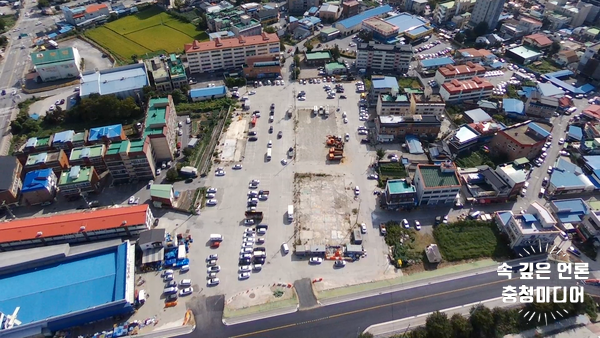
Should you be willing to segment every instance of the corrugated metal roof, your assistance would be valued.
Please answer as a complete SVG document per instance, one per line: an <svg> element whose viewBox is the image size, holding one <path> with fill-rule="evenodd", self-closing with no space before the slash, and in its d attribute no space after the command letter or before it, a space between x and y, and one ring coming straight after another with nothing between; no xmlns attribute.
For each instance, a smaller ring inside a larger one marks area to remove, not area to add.
<svg viewBox="0 0 600 338"><path fill-rule="evenodd" d="M341 26L344 28L351 28L355 26L359 25L366 19L386 13L393 10L392 6L386 5L382 6L368 10L359 14L344 20L338 21L340 22L335 23L335 27Z"/></svg>
<svg viewBox="0 0 600 338"><path fill-rule="evenodd" d="M54 50L49 50L32 53L30 55L33 65L36 66L49 64L74 60L74 55L72 46L67 48L62 48Z"/></svg>
<svg viewBox="0 0 600 338"><path fill-rule="evenodd" d="M82 75L80 89L80 95L83 97L89 96L90 94L97 93L101 95L115 94L122 93L134 90L140 90L145 86L149 84L147 74L146 68L144 63L137 63L139 64L131 65L93 72L87 72Z"/></svg>
<svg viewBox="0 0 600 338"><path fill-rule="evenodd" d="M217 95L222 95L226 94L226 87L224 86L217 86L213 87L199 88L190 90L189 94L191 98L195 98L212 96Z"/></svg>

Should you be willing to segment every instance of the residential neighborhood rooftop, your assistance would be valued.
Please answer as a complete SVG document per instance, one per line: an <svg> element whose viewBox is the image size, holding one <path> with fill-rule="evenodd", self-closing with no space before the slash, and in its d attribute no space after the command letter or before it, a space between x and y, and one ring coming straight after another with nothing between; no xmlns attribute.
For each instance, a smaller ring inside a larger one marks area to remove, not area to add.
<svg viewBox="0 0 600 338"><path fill-rule="evenodd" d="M442 171L440 165L419 165L417 168L417 172L421 175L426 188L446 187L453 186L459 186L460 182L456 172L455 171L445 172Z"/></svg>

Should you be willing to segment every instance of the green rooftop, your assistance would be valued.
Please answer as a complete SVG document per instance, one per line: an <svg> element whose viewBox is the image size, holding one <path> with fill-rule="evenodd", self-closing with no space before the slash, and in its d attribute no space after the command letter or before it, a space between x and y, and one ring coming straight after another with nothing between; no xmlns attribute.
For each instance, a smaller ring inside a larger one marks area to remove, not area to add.
<svg viewBox="0 0 600 338"><path fill-rule="evenodd" d="M169 64L171 76L173 78L175 78L185 76L185 69L181 61L175 54L170 54Z"/></svg>
<svg viewBox="0 0 600 338"><path fill-rule="evenodd" d="M172 194L173 186L169 184L152 184L151 187L150 191L151 197L156 197L166 199L170 199Z"/></svg>
<svg viewBox="0 0 600 338"><path fill-rule="evenodd" d="M417 94L421 94L425 93L423 91L419 89L409 88L403 88L404 92L407 93Z"/></svg>
<svg viewBox="0 0 600 338"><path fill-rule="evenodd" d="M426 166L418 166L418 170L422 176L425 187L430 188L441 187L456 186L460 184L455 171L446 172L442 172L440 166L434 165L430 165Z"/></svg>
<svg viewBox="0 0 600 338"><path fill-rule="evenodd" d="M72 46L67 48L59 48L61 49L43 51L32 53L30 55L33 65L36 66L55 63L69 61L74 60L74 56Z"/></svg>
<svg viewBox="0 0 600 338"><path fill-rule="evenodd" d="M449 1L451 2L447 2L439 4L439 5L448 8L446 9L450 9L454 8L455 4L455 1Z"/></svg>
<svg viewBox="0 0 600 338"><path fill-rule="evenodd" d="M105 146L100 144L101 145L96 145L88 147L84 147L74 148L71 153L69 160L75 160L83 158L90 158L103 156L104 152Z"/></svg>
<svg viewBox="0 0 600 338"><path fill-rule="evenodd" d="M159 98L151 99L148 104L148 109L146 117L146 128L154 128L158 127L162 128L166 123L166 108L170 102L166 96L165 98Z"/></svg>
<svg viewBox="0 0 600 338"><path fill-rule="evenodd" d="M325 69L329 71L334 71L340 69L346 70L346 66L344 64L337 62L332 62L325 65Z"/></svg>
<svg viewBox="0 0 600 338"><path fill-rule="evenodd" d="M144 143L145 143L143 139L138 140L132 141L130 143L130 147L129 152L142 152L144 148Z"/></svg>
<svg viewBox="0 0 600 338"><path fill-rule="evenodd" d="M88 182L92 179L93 167L87 167L73 166L70 170L61 172L58 186Z"/></svg>
<svg viewBox="0 0 600 338"><path fill-rule="evenodd" d="M107 150L106 155L114 155L127 152L129 145L129 140L119 142L111 143Z"/></svg>
<svg viewBox="0 0 600 338"><path fill-rule="evenodd" d="M381 96L381 100L384 102L407 102L409 101L407 95L401 94L396 95L395 97L391 95L387 94L382 94Z"/></svg>
<svg viewBox="0 0 600 338"><path fill-rule="evenodd" d="M47 152L43 152L43 153L34 154L30 154L27 158L25 166L26 165L27 166L44 163L46 162L48 158L48 154Z"/></svg>
<svg viewBox="0 0 600 338"><path fill-rule="evenodd" d="M46 146L49 145L50 141L50 137L43 137L41 138L37 138L36 147Z"/></svg>
<svg viewBox="0 0 600 338"><path fill-rule="evenodd" d="M73 135L72 143L80 142L84 142L85 140L85 132L81 132Z"/></svg>
<svg viewBox="0 0 600 338"><path fill-rule="evenodd" d="M328 34L332 34L338 32L339 32L339 30L335 28L331 27L330 28L326 28L321 30L321 33Z"/></svg>
<svg viewBox="0 0 600 338"><path fill-rule="evenodd" d="M387 187L390 194L395 194L412 193L416 192L416 190L414 186L410 184L405 180L401 179L397 179L395 180L388 180L387 183Z"/></svg>
<svg viewBox="0 0 600 338"><path fill-rule="evenodd" d="M331 53L328 51L320 51L318 52L307 52L306 55L306 59L307 61L324 60L331 59Z"/></svg>

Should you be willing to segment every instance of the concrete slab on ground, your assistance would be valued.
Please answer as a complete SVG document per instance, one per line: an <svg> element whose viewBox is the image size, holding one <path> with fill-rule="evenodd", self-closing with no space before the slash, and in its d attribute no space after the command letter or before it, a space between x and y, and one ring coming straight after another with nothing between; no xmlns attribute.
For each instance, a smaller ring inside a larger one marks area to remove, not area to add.
<svg viewBox="0 0 600 338"><path fill-rule="evenodd" d="M304 278L294 282L294 286L298 295L299 302L300 306L300 310L304 310L308 309L313 308L318 305L317 300L313 291L311 279L309 278Z"/></svg>

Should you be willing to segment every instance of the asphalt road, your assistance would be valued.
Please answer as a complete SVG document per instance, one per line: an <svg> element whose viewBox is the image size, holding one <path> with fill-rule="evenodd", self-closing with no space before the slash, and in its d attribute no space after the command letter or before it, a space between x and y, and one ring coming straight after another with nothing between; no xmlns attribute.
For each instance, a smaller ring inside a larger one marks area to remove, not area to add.
<svg viewBox="0 0 600 338"><path fill-rule="evenodd" d="M354 337L370 325L413 316L430 312L485 300L501 296L502 286L511 285L517 287L524 284L531 286L559 286L574 285L575 281L558 280L555 276L549 281L527 281L518 279L515 274L511 280L499 276L494 272L459 279L444 283L433 284L333 305L326 306L282 316L274 317L233 326L215 325L216 320L207 318L206 324L211 322L210 326L203 324L203 319L197 319L198 325L196 331L184 337L204 337L209 331L211 337L281 337L292 338L310 337L314 338L327 337ZM219 312L213 312L216 316Z"/></svg>

